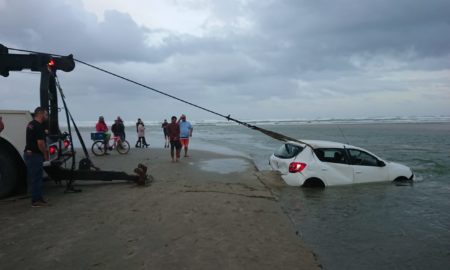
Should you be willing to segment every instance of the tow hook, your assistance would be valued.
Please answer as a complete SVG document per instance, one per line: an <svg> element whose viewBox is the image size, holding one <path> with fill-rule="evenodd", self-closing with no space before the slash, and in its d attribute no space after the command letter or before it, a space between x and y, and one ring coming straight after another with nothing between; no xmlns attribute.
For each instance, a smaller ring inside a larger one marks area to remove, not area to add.
<svg viewBox="0 0 450 270"><path fill-rule="evenodd" d="M148 180L147 170L147 166L143 165L144 164L139 163L137 167L137 168L134 169L134 172L138 175L138 179L136 181L137 184L141 186L143 186L146 184L146 180Z"/></svg>

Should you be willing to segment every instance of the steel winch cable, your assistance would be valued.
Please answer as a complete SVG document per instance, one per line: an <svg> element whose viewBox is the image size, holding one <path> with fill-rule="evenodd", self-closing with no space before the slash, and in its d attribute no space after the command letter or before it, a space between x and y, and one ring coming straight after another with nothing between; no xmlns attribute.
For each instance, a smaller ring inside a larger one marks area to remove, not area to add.
<svg viewBox="0 0 450 270"><path fill-rule="evenodd" d="M269 130L265 129L231 117L231 115L225 115L206 108L193 103L162 91L138 82L100 67L75 58L73 60L79 63L87 66L110 75L126 81L168 97L197 108L218 116L219 116L228 120L247 127L251 129L256 130L268 136L281 141L285 142L292 141L300 143L308 146L313 149L315 148L307 143L291 137ZM48 53L39 52L30 50L19 49L15 48L7 48L10 50L24 52L49 55L51 56L64 57L63 55Z"/></svg>

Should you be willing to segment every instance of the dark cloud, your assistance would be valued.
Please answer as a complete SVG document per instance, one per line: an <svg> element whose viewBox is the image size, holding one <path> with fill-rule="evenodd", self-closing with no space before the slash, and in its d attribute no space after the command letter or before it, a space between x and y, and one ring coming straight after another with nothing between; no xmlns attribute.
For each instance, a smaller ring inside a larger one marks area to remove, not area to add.
<svg viewBox="0 0 450 270"><path fill-rule="evenodd" d="M450 69L450 1L438 0L359 1L355 0L331 1L320 0L200 1L171 1L189 8L210 8L211 15L203 26L201 35L173 33L163 28L151 28L138 24L130 14L115 10L107 10L102 21L84 9L81 1L20 1L6 0L0 12L0 40L4 45L64 54L73 53L76 57L101 66L177 96L223 112L235 112L247 118L268 117L282 118L295 117L296 113L326 116L314 110L328 104L326 114L360 114L366 107L358 106L358 112L352 112L352 100L359 103L368 99L368 95L377 95L378 107L389 113L395 112L396 108L388 108L392 103L381 104L384 97L401 99L403 94L408 101L428 90L427 84L440 85L441 89L449 89L449 79L444 76L427 78L413 82L402 79L383 79L388 73L393 78L398 72L413 71L445 71ZM104 107L112 116L116 113L114 104L129 104L126 114L131 117L141 108L149 107L155 117L162 117L169 108L180 108L202 118L209 118L204 114L156 94L77 64L76 71L60 75L68 95L75 103L74 110L85 118L97 112L96 104L104 102ZM23 87L17 92L25 96L32 83L22 83L23 76L13 75L8 82L0 81L9 96L16 84ZM450 112L441 105L435 107L430 103L421 107L439 112ZM20 105L15 97L8 96L8 104ZM160 37L157 45L150 42L153 37ZM345 111L337 103L347 102ZM376 114L376 110L367 108L366 113ZM441 95L444 90L433 92L434 97ZM4 101L0 101L0 108L5 106ZM26 98L31 107L32 99Z"/></svg>
<svg viewBox="0 0 450 270"><path fill-rule="evenodd" d="M149 62L160 61L164 58L164 54L146 44L147 36L153 32L147 28L139 25L127 14L112 10L105 12L103 21L98 21L96 16L85 11L79 1L59 1L55 0L43 1L16 1L8 0L5 5L4 9L0 11L0 24L2 28L0 39L9 46L15 46L28 49L44 51L60 54L74 53L77 57L94 61L115 61L119 62L130 61L144 61Z"/></svg>
<svg viewBox="0 0 450 270"><path fill-rule="evenodd" d="M450 47L446 46L450 41L450 17L448 13L450 6L450 1L412 1L408 0L398 1L355 1L351 0L330 2L331 1L286 1L273 1L271 5L261 7L253 13L259 32L268 40L282 41L291 45L285 50L286 54L300 61L298 66L303 69L308 65L314 68L316 63L323 68L346 68L344 59L350 55L361 53L400 55L407 50L413 50L420 57L437 57L450 54ZM330 63L329 58L340 65ZM312 59L307 55L314 55Z"/></svg>

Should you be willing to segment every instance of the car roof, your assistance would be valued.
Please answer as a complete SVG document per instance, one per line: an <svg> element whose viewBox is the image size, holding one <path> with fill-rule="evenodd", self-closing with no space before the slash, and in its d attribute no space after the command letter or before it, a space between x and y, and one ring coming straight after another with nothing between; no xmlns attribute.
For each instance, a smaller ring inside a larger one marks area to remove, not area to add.
<svg viewBox="0 0 450 270"><path fill-rule="evenodd" d="M317 148L338 148L342 149L344 148L351 149L355 149L364 151L382 160L382 159L375 154L363 148L347 144L336 142L320 140L303 140L299 139L299 141L303 142L311 146L316 149ZM305 147L305 144L294 141L287 141L286 143L297 145L302 146L300 147Z"/></svg>
<svg viewBox="0 0 450 270"><path fill-rule="evenodd" d="M298 140L312 146L314 148L360 148L354 146L342 143L330 141L318 140L302 140L300 139ZM306 145L295 141L288 141L287 143L298 145L302 146L303 147Z"/></svg>

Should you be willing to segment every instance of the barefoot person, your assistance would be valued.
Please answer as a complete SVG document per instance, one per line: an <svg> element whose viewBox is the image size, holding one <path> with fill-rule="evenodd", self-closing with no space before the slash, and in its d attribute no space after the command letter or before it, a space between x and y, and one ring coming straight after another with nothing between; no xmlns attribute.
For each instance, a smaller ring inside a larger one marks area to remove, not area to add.
<svg viewBox="0 0 450 270"><path fill-rule="evenodd" d="M184 149L184 157L189 157L188 154L188 152L189 138L192 137L193 128L191 124L191 123L186 120L186 117L183 113L180 117L179 125L180 127L180 140L181 144Z"/></svg>
<svg viewBox="0 0 450 270"><path fill-rule="evenodd" d="M180 139L180 127L178 123L177 122L177 117L172 115L171 122L167 127L170 144L170 150L172 161L173 162L178 162L180 155L181 146ZM174 150L176 150L176 155L174 158Z"/></svg>

